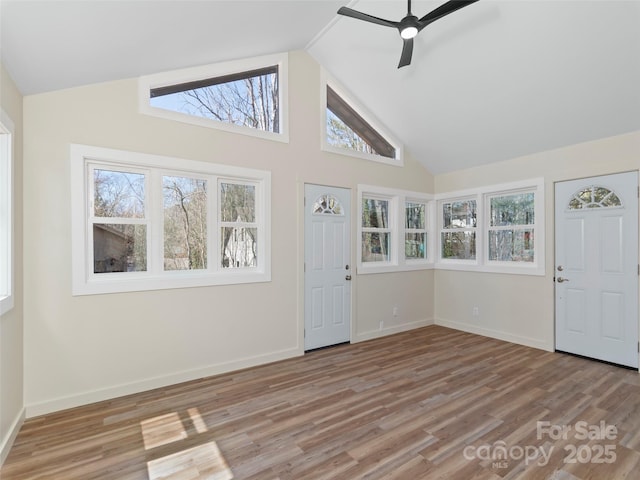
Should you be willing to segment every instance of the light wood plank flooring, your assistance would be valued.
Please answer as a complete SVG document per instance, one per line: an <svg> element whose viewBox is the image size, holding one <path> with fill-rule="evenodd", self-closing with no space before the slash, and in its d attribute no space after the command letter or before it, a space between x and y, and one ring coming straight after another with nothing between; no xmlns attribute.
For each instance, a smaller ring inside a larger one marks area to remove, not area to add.
<svg viewBox="0 0 640 480"><path fill-rule="evenodd" d="M636 372L562 354L550 353L436 326L431 326L376 340L311 352L303 357L177 385L27 420L0 472L2 480L37 479L84 480L235 479L330 480L377 479L558 479L640 479L640 378ZM563 435L562 425L571 429Z"/></svg>

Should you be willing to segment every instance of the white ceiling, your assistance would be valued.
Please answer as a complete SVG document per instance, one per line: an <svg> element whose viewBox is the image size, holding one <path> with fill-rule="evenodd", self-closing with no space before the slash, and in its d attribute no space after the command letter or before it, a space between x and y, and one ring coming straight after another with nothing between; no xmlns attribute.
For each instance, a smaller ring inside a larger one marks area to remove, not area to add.
<svg viewBox="0 0 640 480"><path fill-rule="evenodd" d="M396 30L335 15L341 5L392 20L399 20L407 13L405 0L340 0L231 1L105 0L62 1L0 0L2 63L25 95L186 67L304 48L404 143L407 150L435 174L474 166L640 129L640 0L481 0L430 25L416 37L412 65L397 70L402 43ZM413 12L420 18L445 0L413 0Z"/></svg>

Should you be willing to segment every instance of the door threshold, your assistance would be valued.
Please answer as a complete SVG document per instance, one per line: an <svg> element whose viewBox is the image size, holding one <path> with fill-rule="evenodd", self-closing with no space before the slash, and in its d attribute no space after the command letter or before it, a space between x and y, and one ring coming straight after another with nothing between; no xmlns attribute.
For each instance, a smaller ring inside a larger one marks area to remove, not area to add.
<svg viewBox="0 0 640 480"><path fill-rule="evenodd" d="M343 342L335 344L324 346L318 347L304 351L305 355L306 353L315 352L321 350L329 349L335 347L352 344L351 343L350 341L345 341L347 342Z"/></svg>
<svg viewBox="0 0 640 480"><path fill-rule="evenodd" d="M638 368L626 365L604 360L599 359L587 356L565 351L555 349L555 352L572 356L605 364L613 366L638 372L639 370Z"/></svg>

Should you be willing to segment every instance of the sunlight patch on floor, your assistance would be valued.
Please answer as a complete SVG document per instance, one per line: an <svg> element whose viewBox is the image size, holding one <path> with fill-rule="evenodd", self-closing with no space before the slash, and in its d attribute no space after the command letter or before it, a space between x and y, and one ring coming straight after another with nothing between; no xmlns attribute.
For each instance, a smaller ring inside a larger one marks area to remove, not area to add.
<svg viewBox="0 0 640 480"><path fill-rule="evenodd" d="M233 475L224 458L218 448L216 443L213 441L208 443L172 454L149 462L147 463L149 480L200 480L204 479L211 480L229 480L233 479Z"/></svg>
<svg viewBox="0 0 640 480"><path fill-rule="evenodd" d="M147 450L178 441L187 438L187 433L183 425L178 413L175 412L142 421L141 426L145 449Z"/></svg>
<svg viewBox="0 0 640 480"><path fill-rule="evenodd" d="M181 450L147 462L149 480L229 480L234 478L233 474L215 441L207 441L201 445ZM176 443L186 439L191 435L195 437L208 431L207 425L197 408L188 408L187 413L189 418L184 423L178 412L157 416L140 422L142 435L146 451L174 443L177 451L180 446L184 446L184 442Z"/></svg>

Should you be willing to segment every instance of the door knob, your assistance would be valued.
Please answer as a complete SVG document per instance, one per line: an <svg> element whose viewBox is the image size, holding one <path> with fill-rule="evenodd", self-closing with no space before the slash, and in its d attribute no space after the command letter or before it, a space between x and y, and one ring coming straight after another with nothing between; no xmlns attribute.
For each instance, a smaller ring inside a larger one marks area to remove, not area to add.
<svg viewBox="0 0 640 480"><path fill-rule="evenodd" d="M561 277L557 277L556 280L559 283L568 282L569 280L565 278Z"/></svg>
<svg viewBox="0 0 640 480"><path fill-rule="evenodd" d="M346 275L345 278L345 280L350 281L352 279L351 275Z"/></svg>

